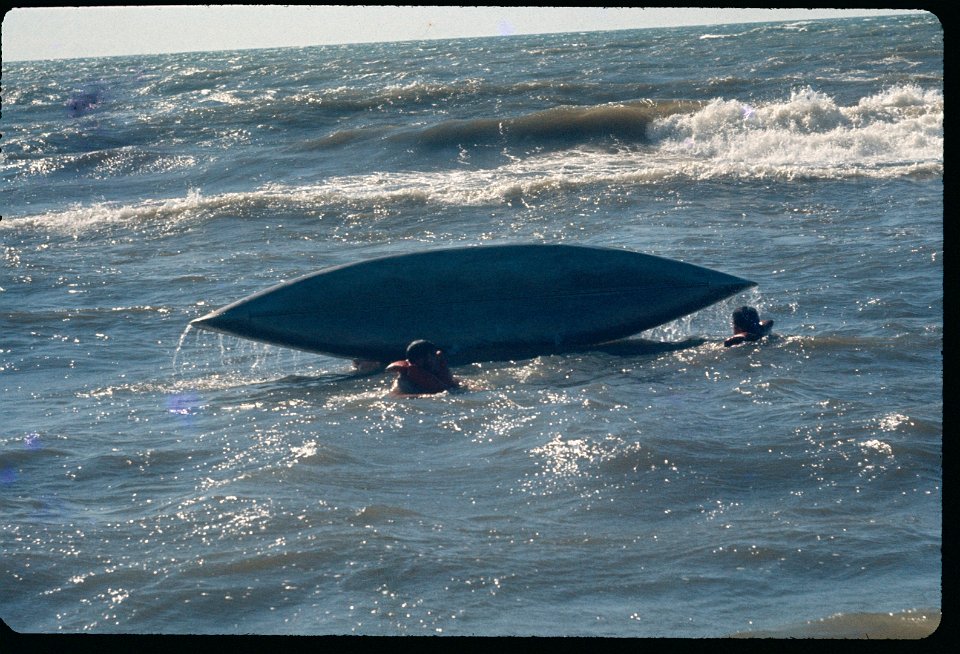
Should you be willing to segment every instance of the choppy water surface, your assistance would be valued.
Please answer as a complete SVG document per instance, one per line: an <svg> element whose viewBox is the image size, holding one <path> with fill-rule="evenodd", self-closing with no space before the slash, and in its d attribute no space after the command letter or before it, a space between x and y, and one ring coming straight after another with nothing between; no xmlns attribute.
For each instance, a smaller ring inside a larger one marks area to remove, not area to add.
<svg viewBox="0 0 960 654"><path fill-rule="evenodd" d="M943 44L940 23L924 14L896 17L3 64L3 272L0 278L0 548L0 617L16 630L46 632L682 636L775 633L799 624L816 633L904 627L940 619L943 286ZM461 366L454 371L475 389L416 400L388 398L386 375L354 376L349 362L188 330L190 319L272 284L331 265L442 246L518 242L556 242L623 247L699 264L758 281L757 289L639 336L660 346ZM777 336L763 344L723 349L731 309L746 302L775 320Z"/></svg>

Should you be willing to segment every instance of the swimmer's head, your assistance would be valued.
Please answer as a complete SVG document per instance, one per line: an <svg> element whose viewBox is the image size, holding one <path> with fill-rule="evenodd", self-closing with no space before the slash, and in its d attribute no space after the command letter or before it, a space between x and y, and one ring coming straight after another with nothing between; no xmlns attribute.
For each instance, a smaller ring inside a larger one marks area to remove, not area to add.
<svg viewBox="0 0 960 654"><path fill-rule="evenodd" d="M742 306L734 311L732 315L732 319L734 330L738 332L757 333L760 331L760 324L758 312L754 308L747 306Z"/></svg>
<svg viewBox="0 0 960 654"><path fill-rule="evenodd" d="M439 348L431 342L426 340L418 340L409 344L406 351L406 359L412 363L421 364L435 355Z"/></svg>

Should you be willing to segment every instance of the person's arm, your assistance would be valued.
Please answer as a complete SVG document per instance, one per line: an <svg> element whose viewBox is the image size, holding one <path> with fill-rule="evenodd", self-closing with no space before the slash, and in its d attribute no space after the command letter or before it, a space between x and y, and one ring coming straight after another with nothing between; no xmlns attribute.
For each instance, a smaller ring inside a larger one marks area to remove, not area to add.
<svg viewBox="0 0 960 654"><path fill-rule="evenodd" d="M724 347L729 347L743 343L747 340L747 336L742 333L738 333L733 336L726 339L723 343Z"/></svg>
<svg viewBox="0 0 960 654"><path fill-rule="evenodd" d="M724 347L729 347L740 344L747 341L756 341L770 334L774 323L773 319L759 322L760 332L756 333L739 332L728 338L724 342Z"/></svg>
<svg viewBox="0 0 960 654"><path fill-rule="evenodd" d="M359 374L365 375L374 373L384 369L384 365L378 361L355 359L353 361L354 370Z"/></svg>

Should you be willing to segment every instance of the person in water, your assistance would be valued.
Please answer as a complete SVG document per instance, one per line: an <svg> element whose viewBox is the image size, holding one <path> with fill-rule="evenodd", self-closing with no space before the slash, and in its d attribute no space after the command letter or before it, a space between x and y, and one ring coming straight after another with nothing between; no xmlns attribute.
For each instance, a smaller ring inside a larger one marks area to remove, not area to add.
<svg viewBox="0 0 960 654"><path fill-rule="evenodd" d="M460 383L452 375L448 367L445 355L435 344L425 340L418 340L411 343L406 350L406 359L396 361L388 365L385 370L398 373L392 390L393 394L414 395L433 394L460 388Z"/></svg>
<svg viewBox="0 0 960 654"><path fill-rule="evenodd" d="M732 315L732 322L734 335L724 340L724 346L729 347L749 341L756 341L770 334L773 324L772 320L760 321L758 313L753 307L744 306L735 310Z"/></svg>

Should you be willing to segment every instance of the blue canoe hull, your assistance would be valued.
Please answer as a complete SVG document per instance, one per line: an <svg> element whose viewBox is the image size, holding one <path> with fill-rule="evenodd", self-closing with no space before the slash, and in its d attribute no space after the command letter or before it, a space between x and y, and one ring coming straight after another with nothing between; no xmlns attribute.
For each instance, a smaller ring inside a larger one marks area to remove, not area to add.
<svg viewBox="0 0 960 654"><path fill-rule="evenodd" d="M564 245L503 245L444 249L390 256L329 268L263 290L191 322L193 326L286 347L342 357L386 361L402 358L407 344L416 339L429 339L445 350L452 362L517 359L573 350L629 336L687 315L755 285L750 281L710 269L670 259L619 249Z"/></svg>

